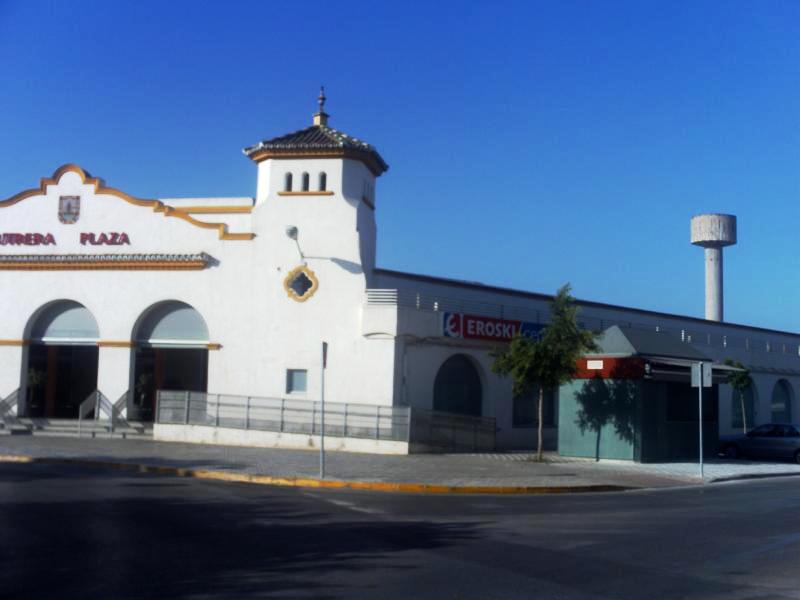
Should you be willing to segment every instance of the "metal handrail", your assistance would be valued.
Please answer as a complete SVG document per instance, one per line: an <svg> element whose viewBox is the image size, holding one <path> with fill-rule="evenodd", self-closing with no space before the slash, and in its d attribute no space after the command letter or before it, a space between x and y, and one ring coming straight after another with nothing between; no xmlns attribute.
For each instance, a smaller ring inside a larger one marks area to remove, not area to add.
<svg viewBox="0 0 800 600"><path fill-rule="evenodd" d="M321 434L322 414L321 402L303 399L224 395L198 392L158 390L157 397L156 423L194 425L317 435ZM409 417L409 407L390 407L377 405L325 402L325 434L340 437L346 432L349 437L404 441L407 436Z"/></svg>
<svg viewBox="0 0 800 600"><path fill-rule="evenodd" d="M78 437L81 437L82 431L82 423L85 417L94 410L94 419L96 420L98 416L97 406L99 398L99 391L95 390L79 405L78 414Z"/></svg>
<svg viewBox="0 0 800 600"><path fill-rule="evenodd" d="M0 399L0 421L4 424L11 424L19 422L16 414L16 410L18 406L19 400L20 389L18 388L4 399Z"/></svg>
<svg viewBox="0 0 800 600"><path fill-rule="evenodd" d="M122 413L127 409L129 393L131 393L127 389L113 404L111 408L110 419L110 433L114 434L115 427L120 423L123 427L127 425L127 418L121 417Z"/></svg>

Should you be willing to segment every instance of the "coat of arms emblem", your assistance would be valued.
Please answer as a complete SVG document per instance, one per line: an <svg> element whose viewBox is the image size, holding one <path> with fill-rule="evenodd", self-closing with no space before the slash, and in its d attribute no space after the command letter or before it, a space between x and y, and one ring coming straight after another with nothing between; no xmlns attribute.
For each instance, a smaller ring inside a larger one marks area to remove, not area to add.
<svg viewBox="0 0 800 600"><path fill-rule="evenodd" d="M77 222L80 212L80 196L61 196L59 199L59 207L58 216L61 223L68 224L73 224Z"/></svg>

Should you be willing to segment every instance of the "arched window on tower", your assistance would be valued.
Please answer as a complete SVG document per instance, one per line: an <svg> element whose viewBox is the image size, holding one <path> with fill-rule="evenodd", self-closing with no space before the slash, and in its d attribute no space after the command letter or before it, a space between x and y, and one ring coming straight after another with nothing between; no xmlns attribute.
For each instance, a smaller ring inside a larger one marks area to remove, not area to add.
<svg viewBox="0 0 800 600"><path fill-rule="evenodd" d="M288 172L285 174L284 187L284 191L288 192L292 191L292 174Z"/></svg>
<svg viewBox="0 0 800 600"><path fill-rule="evenodd" d="M310 178L308 173L305 171L302 175L302 191L309 191L310 183Z"/></svg>
<svg viewBox="0 0 800 600"><path fill-rule="evenodd" d="M327 176L325 172L320 172L319 177L319 183L318 187L319 191L326 191L327 187Z"/></svg>

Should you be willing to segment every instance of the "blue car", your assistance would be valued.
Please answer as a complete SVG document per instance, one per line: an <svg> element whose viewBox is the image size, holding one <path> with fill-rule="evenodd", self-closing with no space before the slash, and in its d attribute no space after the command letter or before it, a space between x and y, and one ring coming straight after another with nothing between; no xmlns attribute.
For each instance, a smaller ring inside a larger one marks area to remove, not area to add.
<svg viewBox="0 0 800 600"><path fill-rule="evenodd" d="M745 434L729 436L722 436L720 441L721 452L725 457L733 459L741 457L764 459L791 459L800 464L800 425L781 423L771 423L758 426Z"/></svg>

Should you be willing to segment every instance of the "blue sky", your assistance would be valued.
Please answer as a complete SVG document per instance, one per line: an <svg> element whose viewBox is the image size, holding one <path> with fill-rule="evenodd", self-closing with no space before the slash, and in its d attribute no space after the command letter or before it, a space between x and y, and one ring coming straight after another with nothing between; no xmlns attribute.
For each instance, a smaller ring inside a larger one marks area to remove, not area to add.
<svg viewBox="0 0 800 600"><path fill-rule="evenodd" d="M460 278L548 293L569 281L580 298L695 316L703 316L703 250L689 245L689 217L702 211L738 214L740 243L725 253L726 320L800 332L800 255L797 251L800 198L800 2L688 2L595 1L447 3L199 1L135 2L0 0L0 199L33 185L65 162L76 162L114 186L141 197L254 195L255 169L240 148L309 125L320 83L326 86L332 126L373 143L392 167L378 184L379 265L388 268Z"/></svg>

